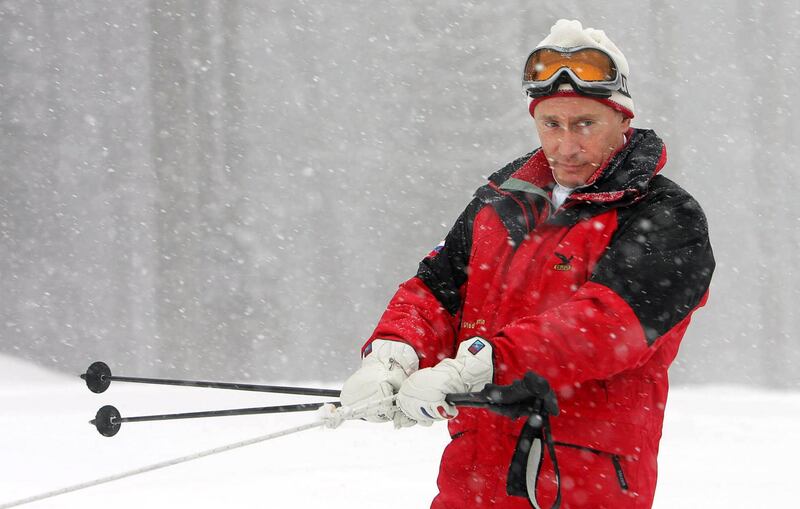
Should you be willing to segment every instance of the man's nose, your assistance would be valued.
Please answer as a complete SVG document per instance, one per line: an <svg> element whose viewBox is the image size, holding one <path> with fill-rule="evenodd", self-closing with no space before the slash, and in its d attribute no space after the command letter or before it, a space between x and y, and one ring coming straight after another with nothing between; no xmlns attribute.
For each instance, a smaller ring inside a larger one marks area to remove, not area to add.
<svg viewBox="0 0 800 509"><path fill-rule="evenodd" d="M581 146L576 136L568 130L564 130L559 138L558 153L563 156L574 156L581 152Z"/></svg>

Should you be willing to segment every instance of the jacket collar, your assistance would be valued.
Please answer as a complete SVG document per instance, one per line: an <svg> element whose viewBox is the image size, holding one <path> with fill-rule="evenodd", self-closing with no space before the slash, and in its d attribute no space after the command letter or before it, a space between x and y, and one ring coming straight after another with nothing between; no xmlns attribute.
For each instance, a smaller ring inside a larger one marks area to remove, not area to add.
<svg viewBox="0 0 800 509"><path fill-rule="evenodd" d="M666 149L662 141L651 129L631 129L628 133L628 142L613 154L609 158L590 178L586 184L572 193L567 200L567 205L571 202L583 202L609 204L619 202L619 204L636 202L643 197L650 181L666 164ZM527 182L539 188L550 190L555 184L551 168L542 150L538 148L521 167L508 177Z"/></svg>

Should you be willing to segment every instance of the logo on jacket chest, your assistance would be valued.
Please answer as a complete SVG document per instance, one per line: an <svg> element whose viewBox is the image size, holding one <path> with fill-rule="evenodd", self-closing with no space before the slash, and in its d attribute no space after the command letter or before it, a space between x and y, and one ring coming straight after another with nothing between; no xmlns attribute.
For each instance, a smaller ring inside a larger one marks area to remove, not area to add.
<svg viewBox="0 0 800 509"><path fill-rule="evenodd" d="M462 321L462 328L467 329L475 329L477 328L481 330L485 330L485 323L486 323L484 319L478 319L472 322L468 321Z"/></svg>
<svg viewBox="0 0 800 509"><path fill-rule="evenodd" d="M560 253L556 252L554 254L561 262L553 266L553 269L557 271L568 271L572 270L571 262L574 258L574 255L568 257Z"/></svg>

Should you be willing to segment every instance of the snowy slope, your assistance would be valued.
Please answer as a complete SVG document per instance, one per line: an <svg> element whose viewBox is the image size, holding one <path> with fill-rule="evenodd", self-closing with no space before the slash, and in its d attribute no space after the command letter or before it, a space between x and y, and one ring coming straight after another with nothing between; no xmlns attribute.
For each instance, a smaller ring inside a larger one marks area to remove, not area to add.
<svg viewBox="0 0 800 509"><path fill-rule="evenodd" d="M444 425L395 431L389 426L352 421L336 430L312 430L24 506L34 509L81 508L108 503L116 509L177 507L208 508L228 507L301 508L425 508L434 494L439 455L448 438ZM235 417L149 423L126 423L115 438L103 438L87 422L102 404L115 404L124 416L255 406L298 401L296 397L189 388L144 386L116 383L103 395L91 394L79 378L55 375L20 361L0 356L0 504L44 492L309 422L314 414ZM660 459L661 470L655 508L787 507L794 498L792 466L800 455L797 432L800 421L800 395L735 387L674 388L669 402Z"/></svg>

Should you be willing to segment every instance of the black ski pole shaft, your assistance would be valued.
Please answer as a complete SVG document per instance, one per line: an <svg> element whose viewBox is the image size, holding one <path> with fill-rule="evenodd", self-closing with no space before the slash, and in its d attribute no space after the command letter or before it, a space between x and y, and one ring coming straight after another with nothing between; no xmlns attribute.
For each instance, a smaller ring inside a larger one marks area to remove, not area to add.
<svg viewBox="0 0 800 509"><path fill-rule="evenodd" d="M307 403L305 404L300 404L247 408L179 413L129 417L121 417L115 421L122 423L127 422L137 422L167 420L230 416L281 413L299 412L316 410L326 403ZM338 402L334 405L340 406Z"/></svg>
<svg viewBox="0 0 800 509"><path fill-rule="evenodd" d="M104 362L95 362L88 368L86 373L79 375L85 380L88 387L92 392L101 393L107 389L112 381L162 385L183 386L222 389L298 395L303 395L327 397L339 397L341 391L330 389L248 384L205 381L116 376L111 374L110 368Z"/></svg>
<svg viewBox="0 0 800 509"><path fill-rule="evenodd" d="M204 381L180 380L117 376L113 376L108 379L112 381L152 384L196 387L263 392L299 395L322 396L338 397L341 391L326 389L282 386L262 385L247 384Z"/></svg>
<svg viewBox="0 0 800 509"><path fill-rule="evenodd" d="M128 417L122 417L117 409L110 405L105 406L98 410L95 419L91 420L90 424L94 425L101 434L110 437L117 433L122 423L131 422L158 421L197 418L231 416L314 411L328 403L317 402L319 403L310 403L261 407L206 411L169 414L163 414ZM342 406L338 401L330 403L337 407Z"/></svg>

